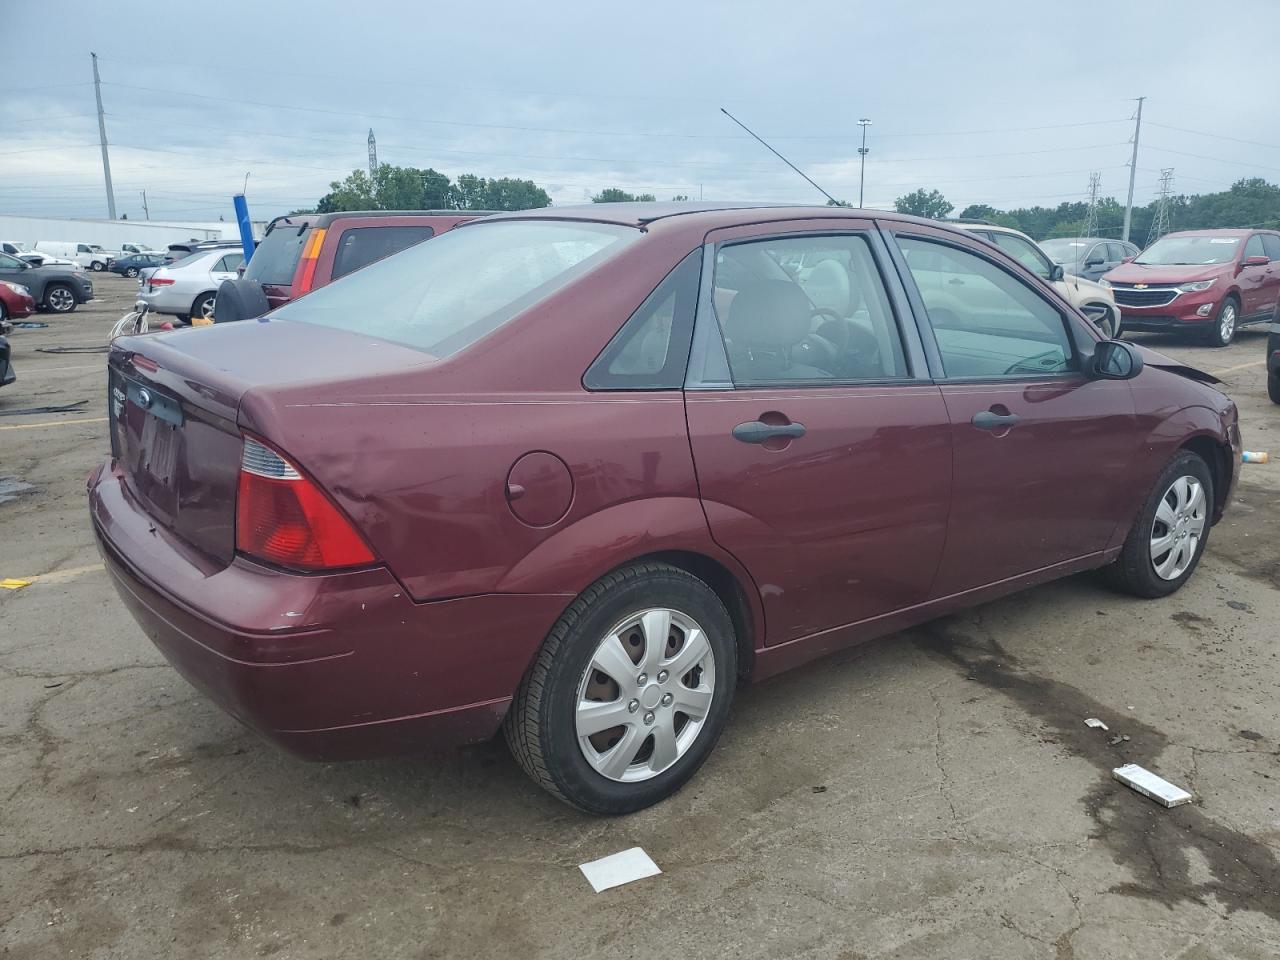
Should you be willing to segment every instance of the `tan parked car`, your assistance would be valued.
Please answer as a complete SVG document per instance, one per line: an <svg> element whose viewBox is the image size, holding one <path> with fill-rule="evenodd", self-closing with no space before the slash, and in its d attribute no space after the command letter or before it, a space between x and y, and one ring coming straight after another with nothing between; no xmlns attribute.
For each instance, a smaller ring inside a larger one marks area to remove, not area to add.
<svg viewBox="0 0 1280 960"><path fill-rule="evenodd" d="M1121 330L1121 314L1111 290L1085 278L1067 274L1027 235L1015 229L988 223L950 221L951 225L977 234L999 246L1038 275L1051 282L1054 287L1065 299L1091 319L1098 328L1109 338L1119 337Z"/></svg>

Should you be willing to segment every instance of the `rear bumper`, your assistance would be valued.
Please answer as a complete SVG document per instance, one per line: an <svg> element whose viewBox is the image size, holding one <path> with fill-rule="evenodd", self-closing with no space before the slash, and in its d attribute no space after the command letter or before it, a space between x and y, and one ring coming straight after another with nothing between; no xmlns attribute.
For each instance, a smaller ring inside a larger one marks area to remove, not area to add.
<svg viewBox="0 0 1280 960"><path fill-rule="evenodd" d="M495 733L530 660L569 599L558 595L492 595L426 603L412 602L389 571L381 568L314 576L285 573L239 558L219 570L159 529L133 499L110 460L89 481L90 510L100 551L119 595L148 637L189 682L243 723L294 754L313 759L335 760L430 752L490 738Z"/></svg>

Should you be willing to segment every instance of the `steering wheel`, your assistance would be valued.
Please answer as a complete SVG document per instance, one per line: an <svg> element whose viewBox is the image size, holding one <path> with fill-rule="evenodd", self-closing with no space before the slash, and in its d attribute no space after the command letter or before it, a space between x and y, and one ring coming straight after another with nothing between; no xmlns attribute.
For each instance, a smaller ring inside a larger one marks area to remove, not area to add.
<svg viewBox="0 0 1280 960"><path fill-rule="evenodd" d="M836 312L828 308L815 306L811 310L811 335L817 335L835 347L836 356L843 356L847 351L850 344L851 334L851 329L846 319ZM821 323L813 323L820 318L829 318Z"/></svg>

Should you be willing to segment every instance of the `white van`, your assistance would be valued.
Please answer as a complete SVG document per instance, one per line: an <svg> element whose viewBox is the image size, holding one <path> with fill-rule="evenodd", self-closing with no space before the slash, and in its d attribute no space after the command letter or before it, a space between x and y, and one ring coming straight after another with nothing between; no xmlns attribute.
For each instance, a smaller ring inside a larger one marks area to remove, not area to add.
<svg viewBox="0 0 1280 960"><path fill-rule="evenodd" d="M163 252L149 247L143 244L127 243L121 244L121 254L126 256L131 255L162 254Z"/></svg>
<svg viewBox="0 0 1280 960"><path fill-rule="evenodd" d="M106 270L113 258L100 247L86 243L55 241L37 241L33 247L37 251L72 260L84 268L99 272Z"/></svg>

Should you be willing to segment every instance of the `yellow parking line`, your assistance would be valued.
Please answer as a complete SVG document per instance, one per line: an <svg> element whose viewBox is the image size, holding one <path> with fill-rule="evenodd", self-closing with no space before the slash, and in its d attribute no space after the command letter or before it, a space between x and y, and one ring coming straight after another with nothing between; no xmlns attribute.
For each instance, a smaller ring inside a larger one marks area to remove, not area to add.
<svg viewBox="0 0 1280 960"><path fill-rule="evenodd" d="M0 426L0 431L31 429L80 424L107 422L108 417L100 417L98 418L92 418L73 420L44 422L31 424Z"/></svg>
<svg viewBox="0 0 1280 960"><path fill-rule="evenodd" d="M1252 361L1240 364L1230 367L1217 370L1209 371L1212 375L1217 376L1247 368L1258 366L1266 363L1266 358L1260 360Z"/></svg>

